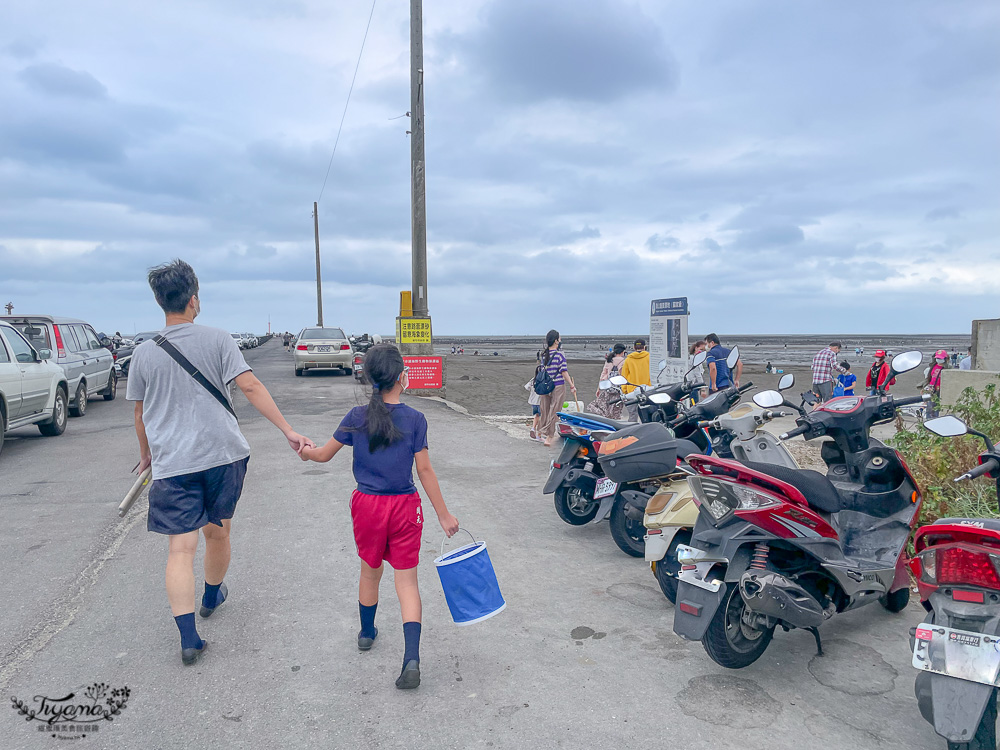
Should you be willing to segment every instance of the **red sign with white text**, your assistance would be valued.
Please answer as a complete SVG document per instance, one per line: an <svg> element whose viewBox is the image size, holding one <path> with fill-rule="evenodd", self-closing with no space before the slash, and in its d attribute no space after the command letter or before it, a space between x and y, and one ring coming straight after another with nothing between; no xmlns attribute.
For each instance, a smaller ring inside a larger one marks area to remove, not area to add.
<svg viewBox="0 0 1000 750"><path fill-rule="evenodd" d="M443 385L443 357L431 356L403 356L404 363L408 369L408 388L415 389L441 389Z"/></svg>

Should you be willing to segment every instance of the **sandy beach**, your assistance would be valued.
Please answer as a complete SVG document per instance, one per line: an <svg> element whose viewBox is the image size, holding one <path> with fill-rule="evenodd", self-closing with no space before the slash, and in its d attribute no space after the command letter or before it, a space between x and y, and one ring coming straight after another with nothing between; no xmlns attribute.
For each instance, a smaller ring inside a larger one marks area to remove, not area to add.
<svg viewBox="0 0 1000 750"><path fill-rule="evenodd" d="M474 415L501 415L506 416L531 415L524 384L533 377L535 364L533 359L514 359L506 357L475 357L468 354L463 356L446 354L447 382L447 400L460 404ZM588 403L594 398L603 363L599 355L591 359L571 358L568 362L569 372L578 388L579 399ZM745 362L743 382L752 382L758 391L776 387L780 374L765 374L763 365ZM796 384L789 392L789 400L797 402L802 392L809 389L811 384L811 369L807 366L790 366L782 369L795 374ZM924 376L922 367L900 376L893 391L914 396ZM863 359L851 365L862 386L872 357L855 358L852 351L849 360Z"/></svg>

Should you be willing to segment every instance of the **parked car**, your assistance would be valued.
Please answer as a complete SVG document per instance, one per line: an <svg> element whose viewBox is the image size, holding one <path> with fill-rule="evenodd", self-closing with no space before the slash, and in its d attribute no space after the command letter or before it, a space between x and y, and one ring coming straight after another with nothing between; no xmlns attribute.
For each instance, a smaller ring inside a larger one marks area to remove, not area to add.
<svg viewBox="0 0 1000 750"><path fill-rule="evenodd" d="M46 315L20 315L0 317L18 331L36 351L47 349L52 353L52 361L63 369L68 383L70 398L68 406L70 416L84 417L89 399L101 395L106 401L114 400L117 392L117 376L114 356L102 343L94 328L82 320Z"/></svg>
<svg viewBox="0 0 1000 750"><path fill-rule="evenodd" d="M310 327L302 330L297 337L297 342L293 351L293 359L296 376L302 376L307 369L330 368L340 368L347 374L351 374L354 351L342 328Z"/></svg>
<svg viewBox="0 0 1000 750"><path fill-rule="evenodd" d="M66 427L68 398L68 383L63 369L50 359L52 353L47 347L37 351L15 328L4 321L0 321L0 452L2 452L5 433L35 423L42 435L55 436L62 434Z"/></svg>

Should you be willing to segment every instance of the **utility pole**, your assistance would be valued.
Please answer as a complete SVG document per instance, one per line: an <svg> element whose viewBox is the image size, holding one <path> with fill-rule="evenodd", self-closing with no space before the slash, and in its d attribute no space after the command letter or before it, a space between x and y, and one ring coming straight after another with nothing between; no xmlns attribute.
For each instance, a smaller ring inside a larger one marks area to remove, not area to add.
<svg viewBox="0 0 1000 750"><path fill-rule="evenodd" d="M417 317L428 317L427 285L425 181L423 57L422 40L422 0L411 0L410 22L411 80L411 127L412 251L412 293L413 315Z"/></svg>
<svg viewBox="0 0 1000 750"><path fill-rule="evenodd" d="M314 202L314 209L313 213L314 223L315 249L317 296L317 325L323 328L322 288L321 283L321 273L320 250L318 222L318 202Z"/></svg>
<svg viewBox="0 0 1000 750"><path fill-rule="evenodd" d="M8 302L5 306L8 315L11 315L14 308L14 306L12 302Z"/></svg>

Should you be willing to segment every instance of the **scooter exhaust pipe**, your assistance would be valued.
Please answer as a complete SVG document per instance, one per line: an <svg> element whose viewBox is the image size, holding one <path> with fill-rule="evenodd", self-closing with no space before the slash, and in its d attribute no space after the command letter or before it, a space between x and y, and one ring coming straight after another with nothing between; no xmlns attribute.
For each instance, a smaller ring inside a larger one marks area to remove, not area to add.
<svg viewBox="0 0 1000 750"><path fill-rule="evenodd" d="M800 585L777 572L753 569L747 571L741 576L739 584L741 595L749 608L755 612L769 616L799 628L807 628L816 627L832 616L832 611L824 609L820 602Z"/></svg>

